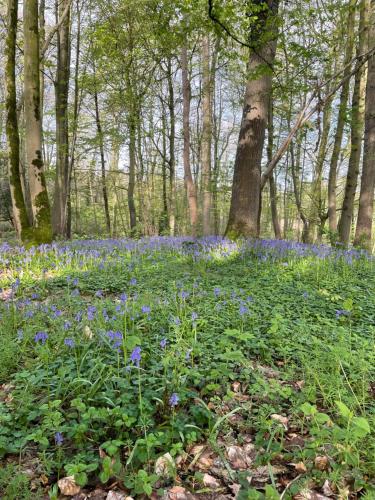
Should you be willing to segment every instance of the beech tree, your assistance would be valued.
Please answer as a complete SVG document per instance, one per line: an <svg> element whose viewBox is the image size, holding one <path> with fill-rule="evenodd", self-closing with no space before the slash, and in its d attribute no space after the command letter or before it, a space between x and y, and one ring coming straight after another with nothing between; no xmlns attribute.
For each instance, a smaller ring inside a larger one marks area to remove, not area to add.
<svg viewBox="0 0 375 500"><path fill-rule="evenodd" d="M51 241L52 237L51 215L43 163L40 95L40 66L38 12L38 0L25 0L23 9L24 27L24 104L25 126L25 149L30 191L30 195L33 218L33 240L38 243L45 243Z"/></svg>
<svg viewBox="0 0 375 500"><path fill-rule="evenodd" d="M371 239L372 235L373 214L374 200L375 178L375 54L372 54L368 62L368 70L366 92L365 119L364 147L363 166L361 181L358 215L354 244L365 248L371 251L372 247L372 243ZM375 47L375 0L371 0L370 10L369 37L369 47Z"/></svg>
<svg viewBox="0 0 375 500"><path fill-rule="evenodd" d="M246 86L241 124L234 168L232 195L228 222L225 234L230 238L237 238L241 236L249 236L256 237L259 232L258 223L260 206L261 180L261 164L268 113L268 107L272 83L272 66L275 56L276 48L278 0L267 0L267 2L257 2L256 21L250 28L250 56L248 65L249 79Z"/></svg>

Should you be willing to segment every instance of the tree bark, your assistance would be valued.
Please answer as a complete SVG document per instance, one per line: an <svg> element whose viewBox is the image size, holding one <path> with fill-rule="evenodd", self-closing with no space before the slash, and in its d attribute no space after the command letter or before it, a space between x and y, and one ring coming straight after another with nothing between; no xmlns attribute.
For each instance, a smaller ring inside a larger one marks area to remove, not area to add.
<svg viewBox="0 0 375 500"><path fill-rule="evenodd" d="M20 170L20 146L18 125L16 95L16 81L15 77L16 63L16 45L17 31L18 9L18 0L8 0L7 17L6 60L5 76L6 92L5 109L6 107L6 130L8 149L8 169L12 207L12 216L13 222L18 238L22 241L27 241L30 230L26 204L23 194Z"/></svg>
<svg viewBox="0 0 375 500"><path fill-rule="evenodd" d="M57 66L55 86L56 137L56 171L54 197L52 216L53 235L67 237L67 204L69 193L70 183L68 121L68 102L70 70L70 42L69 38L70 16L68 12L57 32ZM59 20L67 5L70 5L70 0L62 0L57 7Z"/></svg>
<svg viewBox="0 0 375 500"><path fill-rule="evenodd" d="M231 239L235 239L241 236L254 237L258 236L258 219L260 204L261 182L261 162L267 121L269 97L272 83L272 76L268 66L272 66L275 57L277 29L275 20L278 8L278 0L267 0L267 9L259 14L259 21L260 27L256 30L258 37L255 50L251 52L248 67L250 77L247 83L244 101L243 112L235 161L229 218L225 234ZM270 32L274 35L272 40L265 41L265 33L269 38ZM263 68L262 75L255 78L251 76L257 73ZM268 67L264 68L266 61Z"/></svg>
<svg viewBox="0 0 375 500"><path fill-rule="evenodd" d="M211 114L211 89L210 66L210 42L208 36L204 36L202 42L202 181L203 203L202 209L203 221L203 235L207 236L211 234L211 206L212 202L211 185L211 137L212 133Z"/></svg>
<svg viewBox="0 0 375 500"><path fill-rule="evenodd" d="M344 198L342 208L341 216L338 229L340 242L347 246L349 245L353 217L355 196L357 188L359 169L362 147L362 140L364 128L364 115L366 78L366 70L365 66L361 66L355 76L352 100L351 113L351 147L347 174L346 179ZM369 7L369 0L361 0L360 7L360 20L358 30L358 35L357 56L366 52L367 46Z"/></svg>
<svg viewBox="0 0 375 500"><path fill-rule="evenodd" d="M168 100L168 108L170 120L169 139L169 158L168 162L169 166L169 200L169 226L170 236L175 236L176 209L176 190L175 167L176 162L175 159L175 114L174 91L172 69L172 62L170 57L167 63Z"/></svg>
<svg viewBox="0 0 375 500"><path fill-rule="evenodd" d="M271 209L272 221L275 237L277 239L282 239L281 230L278 216L277 205L277 189L273 173L269 178L270 197ZM272 159L273 153L273 136L274 132L273 119L273 104L272 89L270 93L268 115L268 134L267 155L267 159L269 163Z"/></svg>
<svg viewBox="0 0 375 500"><path fill-rule="evenodd" d="M69 184L67 200L67 238L70 239L72 234L72 214L71 191L71 182L74 170L75 164L76 145L78 129L78 121L80 102L79 96L80 94L79 80L81 33L81 11L79 5L79 0L77 0L77 33L76 44L75 59L74 82L73 118L71 130L72 131L70 157L69 172Z"/></svg>
<svg viewBox="0 0 375 500"><path fill-rule="evenodd" d="M328 185L328 215L330 235L331 242L334 243L336 239L337 224L336 201L337 167L341 149L349 94L350 82L349 77L343 85L341 89L339 109L333 149L330 163ZM342 76L346 76L351 72L350 63L352 57L354 45L354 29L357 0L350 0L348 7L348 17L346 31L347 37L345 41L346 45L344 61L345 72Z"/></svg>
<svg viewBox="0 0 375 500"><path fill-rule="evenodd" d="M196 237L197 233L198 212L196 188L191 171L190 160L190 112L191 90L188 69L188 59L186 46L183 46L181 54L182 86L183 96L183 152L184 174L185 185L187 196L189 210L190 222L192 236Z"/></svg>
<svg viewBox="0 0 375 500"><path fill-rule="evenodd" d="M128 122L129 128L129 171L128 194L128 204L130 224L130 228L131 236L135 236L136 232L137 220L135 203L134 198L135 187L136 169L136 126L134 112L133 110L130 114Z"/></svg>
<svg viewBox="0 0 375 500"><path fill-rule="evenodd" d="M375 174L375 56L374 54L369 58L368 65L368 71L366 91L365 118L364 151L358 215L354 244L371 251L371 245L373 214L374 200ZM369 47L373 47L375 43L375 27L374 23L375 11L375 0L371 0L371 17L369 33Z"/></svg>
<svg viewBox="0 0 375 500"><path fill-rule="evenodd" d="M104 208L106 225L106 230L109 236L111 232L111 226L109 206L108 199L107 187L106 183L105 162L104 150L103 135L100 117L99 105L98 100L98 95L96 87L94 91L95 113L95 117L98 137L101 165L101 171L102 191ZM95 68L94 71L95 74Z"/></svg>
<svg viewBox="0 0 375 500"><path fill-rule="evenodd" d="M45 179L42 152L41 118L40 99L39 50L38 7L38 0L24 0L24 80L25 138L26 160L29 177L30 194L33 217L33 239L35 243L49 243L52 239L51 213Z"/></svg>

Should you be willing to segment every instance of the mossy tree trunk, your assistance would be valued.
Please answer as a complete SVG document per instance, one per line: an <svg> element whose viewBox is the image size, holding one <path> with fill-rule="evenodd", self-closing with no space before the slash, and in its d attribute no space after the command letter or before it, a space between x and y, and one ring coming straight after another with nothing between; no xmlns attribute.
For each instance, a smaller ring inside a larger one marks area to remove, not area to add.
<svg viewBox="0 0 375 500"><path fill-rule="evenodd" d="M24 90L25 138L26 161L28 171L33 220L33 243L49 243L52 239L51 215L43 164L40 98L39 36L38 20L38 0L25 0L23 8L24 26Z"/></svg>
<svg viewBox="0 0 375 500"><path fill-rule="evenodd" d="M17 28L18 8L18 0L8 0L7 21L6 56L5 81L6 85L6 130L8 149L8 168L11 198L12 202L12 213L13 223L18 236L22 241L26 241L29 237L30 229L26 205L23 194L20 167L20 145L17 113L16 90L15 69Z"/></svg>

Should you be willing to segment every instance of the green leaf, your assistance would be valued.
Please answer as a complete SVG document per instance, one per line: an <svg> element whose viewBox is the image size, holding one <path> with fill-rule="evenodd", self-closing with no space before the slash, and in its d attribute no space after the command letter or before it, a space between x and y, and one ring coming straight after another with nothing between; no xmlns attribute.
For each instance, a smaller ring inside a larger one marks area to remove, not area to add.
<svg viewBox="0 0 375 500"><path fill-rule="evenodd" d="M353 414L349 408L342 402L340 401L336 401L336 406L337 406L340 413L344 418L349 419L353 416Z"/></svg>
<svg viewBox="0 0 375 500"><path fill-rule="evenodd" d="M361 438L364 437L371 432L370 426L368 421L366 418L362 417L354 417L352 421L352 426L354 427L354 431L357 437Z"/></svg>

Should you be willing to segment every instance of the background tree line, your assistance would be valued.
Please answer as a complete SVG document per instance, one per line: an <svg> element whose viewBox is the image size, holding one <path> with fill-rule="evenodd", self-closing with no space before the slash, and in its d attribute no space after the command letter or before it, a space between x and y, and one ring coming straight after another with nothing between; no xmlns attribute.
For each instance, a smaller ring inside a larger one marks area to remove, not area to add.
<svg viewBox="0 0 375 500"><path fill-rule="evenodd" d="M359 245L371 250L375 177L375 26L375 0L251 0L247 1L188 0L113 0L107 3L100 0L23 0L9 0L1 6L1 40L0 135L1 217L11 222L19 237L26 243L50 242L53 237L69 238L73 235L205 235L225 233L228 237L274 237Z"/></svg>

